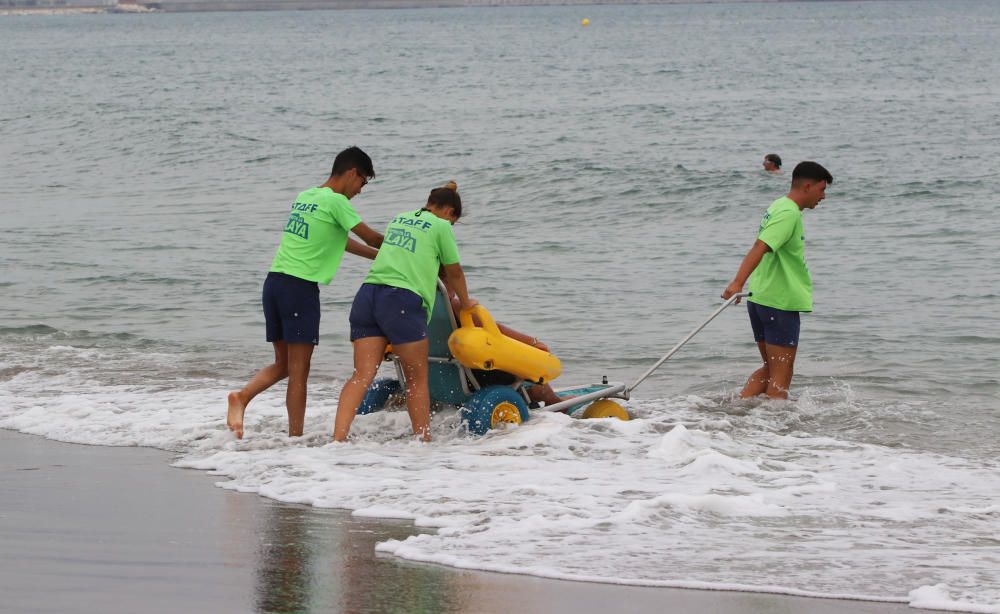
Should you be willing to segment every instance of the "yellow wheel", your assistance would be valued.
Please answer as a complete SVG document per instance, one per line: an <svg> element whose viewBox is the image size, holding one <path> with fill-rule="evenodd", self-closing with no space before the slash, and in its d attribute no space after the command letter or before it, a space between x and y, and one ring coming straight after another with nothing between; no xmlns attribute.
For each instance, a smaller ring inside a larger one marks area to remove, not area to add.
<svg viewBox="0 0 1000 614"><path fill-rule="evenodd" d="M514 424L521 424L522 420L519 408L511 402L504 401L495 406L491 415L491 428L495 428L499 424L503 423Z"/></svg>
<svg viewBox="0 0 1000 614"><path fill-rule="evenodd" d="M518 392L508 386L490 386L477 391L463 404L461 412L462 419L471 434L482 435L491 429L502 424L520 424L528 421L530 417L526 403Z"/></svg>
<svg viewBox="0 0 1000 614"><path fill-rule="evenodd" d="M622 406L614 401L607 399L602 399L595 402L588 407L581 416L585 419L592 418L616 418L620 420L626 421L630 420L630 416Z"/></svg>

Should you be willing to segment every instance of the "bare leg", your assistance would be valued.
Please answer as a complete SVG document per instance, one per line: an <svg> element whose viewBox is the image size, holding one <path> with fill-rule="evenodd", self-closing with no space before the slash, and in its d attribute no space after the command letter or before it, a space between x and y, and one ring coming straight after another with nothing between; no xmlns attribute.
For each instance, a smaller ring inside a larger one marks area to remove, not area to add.
<svg viewBox="0 0 1000 614"><path fill-rule="evenodd" d="M765 393L767 389L770 376L769 373L767 352L765 343L762 341L757 343L760 354L764 364L752 374L749 378L740 394L740 398L748 398L757 396Z"/></svg>
<svg viewBox="0 0 1000 614"><path fill-rule="evenodd" d="M766 347L769 378L766 392L767 396L773 399L787 399L790 385L793 375L794 362L797 348L767 344Z"/></svg>
<svg viewBox="0 0 1000 614"><path fill-rule="evenodd" d="M394 346L394 351L401 361L403 370L406 380L406 389L407 405L414 434L420 437L425 442L431 441L430 428L430 403L428 383L428 339Z"/></svg>
<svg viewBox="0 0 1000 614"><path fill-rule="evenodd" d="M227 426L235 434L238 439L242 439L244 431L244 415L246 407L253 398L279 381L288 376L287 345L282 341L273 342L275 357L274 363L257 372L244 388L239 391L229 392L228 398Z"/></svg>
<svg viewBox="0 0 1000 614"><path fill-rule="evenodd" d="M310 343L289 343L288 348L288 382L286 394L286 407L289 423L289 436L299 436L303 435L307 395L307 384L311 363L311 356L315 346Z"/></svg>
<svg viewBox="0 0 1000 614"><path fill-rule="evenodd" d="M573 396L561 397L556 394L550 385L544 384L527 387L527 393L532 402L541 402L547 405L552 405L561 401L573 398Z"/></svg>
<svg viewBox="0 0 1000 614"><path fill-rule="evenodd" d="M373 381L383 357L388 342L385 337L366 337L354 341L354 371L350 379L345 384L340 395L335 420L333 435L334 441L346 441L352 422L368 388Z"/></svg>

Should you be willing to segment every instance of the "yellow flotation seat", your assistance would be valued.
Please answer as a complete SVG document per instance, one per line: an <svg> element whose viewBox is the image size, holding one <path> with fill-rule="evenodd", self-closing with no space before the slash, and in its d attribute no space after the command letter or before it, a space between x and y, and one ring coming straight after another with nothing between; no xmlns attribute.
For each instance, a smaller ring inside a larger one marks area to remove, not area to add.
<svg viewBox="0 0 1000 614"><path fill-rule="evenodd" d="M523 379L538 383L549 383L561 374L561 363L558 358L551 354L506 336L499 329L489 312L481 304L469 310L463 310L459 315L461 327L452 332L448 340L448 347L457 360L465 367L484 370L499 370L511 373ZM474 314L483 326L476 326L473 320Z"/></svg>

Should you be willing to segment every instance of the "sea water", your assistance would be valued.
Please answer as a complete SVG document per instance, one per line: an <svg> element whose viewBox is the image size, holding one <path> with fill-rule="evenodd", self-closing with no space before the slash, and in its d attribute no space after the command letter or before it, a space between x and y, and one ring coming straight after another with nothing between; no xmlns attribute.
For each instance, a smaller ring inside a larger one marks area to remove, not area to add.
<svg viewBox="0 0 1000 614"><path fill-rule="evenodd" d="M405 559L558 578L660 586L701 587L882 600L973 612L1000 612L1000 443L999 215L995 184L1000 152L1000 15L991 1L762 3L315 12L11 17L0 20L0 426L63 441L165 448L180 453L179 464L225 475L224 487L376 517L407 518L438 531L378 546ZM456 179L468 212L456 230L471 292L498 320L546 341L563 361L562 385L634 379L717 307L770 202L785 193L796 162L816 159L835 175L824 202L805 214L807 256L815 287L815 312L804 316L791 402L740 401L735 395L759 361L742 305L724 313L633 393L631 423L536 413L528 423L476 438L465 434L454 410L434 416L432 445L412 443L405 411L359 417L349 445L329 442L336 398L352 366L346 315L367 263L349 256L323 296L321 343L314 356L305 437L287 439L282 384L258 397L247 410L247 436L237 442L224 425L225 396L271 360L259 306L261 285L296 192L323 182L336 152L355 143L373 155L377 177L353 202L367 223L381 229L395 213L419 207L431 188ZM786 161L783 176L762 173L760 159L774 151Z"/></svg>

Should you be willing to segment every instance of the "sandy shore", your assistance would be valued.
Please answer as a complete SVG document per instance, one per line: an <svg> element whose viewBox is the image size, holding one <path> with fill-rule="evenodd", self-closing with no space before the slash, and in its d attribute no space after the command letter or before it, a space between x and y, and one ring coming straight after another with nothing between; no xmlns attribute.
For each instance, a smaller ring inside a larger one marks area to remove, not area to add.
<svg viewBox="0 0 1000 614"><path fill-rule="evenodd" d="M213 486L218 479L200 472L168 467L172 455L158 450L72 445L0 429L0 611L24 613L191 612L401 612L490 613L529 612L568 613L617 611L670 613L729 614L899 614L920 612L902 605L799 598L759 594L632 587L547 580L523 576L464 571L412 563L374 554L374 545L389 538L400 539L417 532L409 523L356 519L344 512L282 504L254 495L231 492Z"/></svg>

